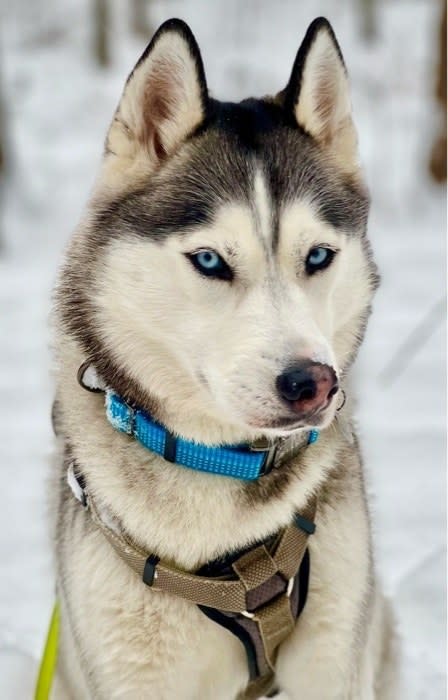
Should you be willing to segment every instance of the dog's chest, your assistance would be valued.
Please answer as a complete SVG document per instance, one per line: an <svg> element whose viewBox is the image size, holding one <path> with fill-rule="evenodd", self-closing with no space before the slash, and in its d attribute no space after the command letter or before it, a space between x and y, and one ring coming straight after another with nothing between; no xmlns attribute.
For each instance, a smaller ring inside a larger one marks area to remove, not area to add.
<svg viewBox="0 0 448 700"><path fill-rule="evenodd" d="M86 514L74 505L75 510L65 515L71 519L71 529L64 528L65 533L60 545L60 555L63 607L67 610L74 639L82 639L83 657L90 683L90 692L98 699L116 697L134 698L142 696L143 690L157 698L233 698L247 684L248 672L244 651L239 641L227 631L204 616L196 606L168 594L149 590L125 564L117 557L101 534L86 523Z"/></svg>

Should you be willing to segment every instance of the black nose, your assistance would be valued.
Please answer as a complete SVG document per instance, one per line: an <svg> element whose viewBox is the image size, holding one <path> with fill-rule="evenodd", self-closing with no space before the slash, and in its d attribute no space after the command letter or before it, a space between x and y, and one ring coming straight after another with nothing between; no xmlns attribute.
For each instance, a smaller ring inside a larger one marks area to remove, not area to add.
<svg viewBox="0 0 448 700"><path fill-rule="evenodd" d="M300 369L292 369L280 375L277 379L277 388L282 397L289 401L311 400L316 396L317 390L317 383L308 371Z"/></svg>
<svg viewBox="0 0 448 700"><path fill-rule="evenodd" d="M307 412L315 410L324 406L338 390L337 378L333 368L320 363L308 362L290 368L277 377L276 386L280 396L291 404L296 412Z"/></svg>

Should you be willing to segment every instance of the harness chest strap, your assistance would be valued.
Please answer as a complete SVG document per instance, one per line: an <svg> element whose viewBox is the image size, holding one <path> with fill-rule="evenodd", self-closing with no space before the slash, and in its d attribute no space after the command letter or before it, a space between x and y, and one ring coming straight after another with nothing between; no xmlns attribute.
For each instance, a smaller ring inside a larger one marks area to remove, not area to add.
<svg viewBox="0 0 448 700"><path fill-rule="evenodd" d="M237 634L243 642L240 632L249 636L255 658L249 666L251 680L242 698L258 698L273 688L276 655L280 645L294 629L298 613L293 610L298 607L299 570L307 552L307 537L315 531L314 520L316 509L316 498L312 498L301 515L296 515L293 524L285 528L278 538L274 551L270 552L265 544L260 544L237 558L231 565L233 578L215 578L185 572L161 561L154 555L149 555L123 534L117 534L102 519L91 495L87 495L87 504L93 520L117 553L139 576L149 587L178 596L197 604L205 614Z"/></svg>

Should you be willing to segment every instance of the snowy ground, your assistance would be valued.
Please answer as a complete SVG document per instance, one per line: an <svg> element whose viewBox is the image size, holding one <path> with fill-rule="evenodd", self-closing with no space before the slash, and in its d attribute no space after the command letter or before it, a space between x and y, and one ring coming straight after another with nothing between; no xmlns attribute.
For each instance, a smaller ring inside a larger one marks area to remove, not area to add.
<svg viewBox="0 0 448 700"><path fill-rule="evenodd" d="M444 293L445 192L426 182L425 158L435 123L431 98L436 3L419 0L378 1L380 29L377 43L367 47L361 42L354 0L285 0L281 3L191 0L155 0L153 25L170 16L181 16L190 23L202 46L209 83L218 97L236 98L278 90L286 82L296 49L310 19L324 13L334 24L351 72L361 151L373 197L370 233L383 278L365 344L356 370L359 399L359 423L368 475L378 567L385 586L392 597L403 642L407 700L442 700L445 696L445 631L444 314L439 305ZM102 72L92 67L89 54L88 2L75 0L27 2L2 2L0 6L3 83L13 144L14 173L7 189L1 224L5 245L0 261L1 338L0 350L2 507L0 513L0 683L2 700L25 700L31 697L32 682L52 603L53 589L47 530L45 483L51 446L50 410L51 394L48 319L50 292L61 251L80 214L97 166L104 132L120 92L124 78L144 44L131 36L126 24L126 3L116 0L112 29L114 56L112 68ZM429 313L429 322L417 331L418 351L399 350L407 337Z"/></svg>

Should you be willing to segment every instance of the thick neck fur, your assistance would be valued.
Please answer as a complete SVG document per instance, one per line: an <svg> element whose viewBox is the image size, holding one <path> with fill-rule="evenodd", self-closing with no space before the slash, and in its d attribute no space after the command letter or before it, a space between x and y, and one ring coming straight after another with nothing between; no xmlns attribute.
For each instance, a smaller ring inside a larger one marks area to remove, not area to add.
<svg viewBox="0 0 448 700"><path fill-rule="evenodd" d="M119 521L119 525L142 547L183 568L193 570L207 561L273 533L290 522L293 513L304 506L312 492L318 492L333 469L339 467L346 440L335 422L323 432L317 444L301 452L293 462L257 481L247 483L232 479L199 473L180 466L169 464L128 437L114 430L106 421L103 396L85 391L77 382L77 370L85 358L70 337L63 336L60 343L57 397L60 414L58 421L61 437L69 446L75 459L99 505Z"/></svg>

